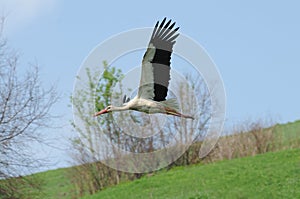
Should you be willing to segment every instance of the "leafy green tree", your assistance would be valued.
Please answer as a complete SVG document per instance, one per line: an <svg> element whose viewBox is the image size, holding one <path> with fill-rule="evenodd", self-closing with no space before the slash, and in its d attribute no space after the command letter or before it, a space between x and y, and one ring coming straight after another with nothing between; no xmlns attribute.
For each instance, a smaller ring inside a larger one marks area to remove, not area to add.
<svg viewBox="0 0 300 199"><path fill-rule="evenodd" d="M81 195L85 193L93 193L104 188L106 186L119 183L122 173L108 167L100 162L100 159L109 158L110 149L107 149L106 154L100 152L106 149L102 149L100 148L106 145L101 145L101 139L103 133L108 136L110 140L102 140L104 142L108 142L112 141L116 143L120 142L120 131L113 121L113 114L106 114L99 117L97 119L93 117L94 113L101 110L110 104L114 97L123 94L121 93L116 93L112 95L114 87L118 84L119 86L123 76L122 72L114 67L109 67L105 61L103 62L104 70L102 74L98 71L92 74L89 68L86 72L88 79L88 84L83 86L83 88L76 93L75 92L71 98L75 115L81 121L80 126L78 123L72 122L75 131L80 134L76 138L72 139L72 145L76 150L73 158L76 164L83 165L75 168L71 172L73 181L76 186L78 195ZM130 177L129 174L126 178Z"/></svg>

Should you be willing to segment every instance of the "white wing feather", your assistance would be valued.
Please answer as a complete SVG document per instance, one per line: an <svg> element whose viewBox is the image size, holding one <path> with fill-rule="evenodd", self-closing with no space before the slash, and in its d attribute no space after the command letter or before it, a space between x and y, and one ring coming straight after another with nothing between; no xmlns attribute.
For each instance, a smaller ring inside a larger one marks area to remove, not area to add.
<svg viewBox="0 0 300 199"><path fill-rule="evenodd" d="M140 82L138 93L138 98L151 99L155 98L154 97L154 84L153 67L151 61L153 60L155 53L156 50L154 46L150 43L148 48L143 58L142 65L141 77Z"/></svg>

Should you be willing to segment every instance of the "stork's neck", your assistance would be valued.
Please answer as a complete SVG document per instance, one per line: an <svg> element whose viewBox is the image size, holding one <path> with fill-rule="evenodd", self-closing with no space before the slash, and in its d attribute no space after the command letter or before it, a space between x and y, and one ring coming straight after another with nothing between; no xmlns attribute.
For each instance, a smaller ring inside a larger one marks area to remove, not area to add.
<svg viewBox="0 0 300 199"><path fill-rule="evenodd" d="M123 106L119 106L121 107L117 106L111 106L111 111L124 111L129 110L129 106L127 105Z"/></svg>

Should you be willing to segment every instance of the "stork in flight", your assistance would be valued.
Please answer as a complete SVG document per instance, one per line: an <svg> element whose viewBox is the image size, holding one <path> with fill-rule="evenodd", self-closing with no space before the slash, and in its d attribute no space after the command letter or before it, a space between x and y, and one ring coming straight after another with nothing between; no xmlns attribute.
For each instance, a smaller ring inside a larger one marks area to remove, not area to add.
<svg viewBox="0 0 300 199"><path fill-rule="evenodd" d="M123 106L119 107L113 106L111 105L100 111L94 114L95 117L106 113L117 111L133 110L150 114L155 113L159 113L177 116L180 117L194 119L194 117L180 113L178 104L176 99L166 99L168 91L170 76L170 61L173 47L176 41L175 40L179 35L178 31L179 27L173 29L175 22L171 24L171 19L165 25L166 19L165 17L161 23L157 22L155 26L146 52L143 57L140 83L137 95L131 100L125 96L123 99Z"/></svg>

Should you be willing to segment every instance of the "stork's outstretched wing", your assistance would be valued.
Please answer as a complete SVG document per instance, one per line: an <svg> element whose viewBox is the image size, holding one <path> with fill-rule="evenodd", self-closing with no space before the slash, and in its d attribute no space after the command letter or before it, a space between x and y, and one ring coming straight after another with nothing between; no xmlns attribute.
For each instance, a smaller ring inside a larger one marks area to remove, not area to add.
<svg viewBox="0 0 300 199"><path fill-rule="evenodd" d="M140 84L138 93L138 97L147 99L151 99L157 101L163 101L166 99L170 77L170 62L173 46L175 44L175 40L180 34L175 32L180 28L178 27L173 29L175 22L171 24L171 19L165 25L166 19L165 17L159 26L159 22L157 22L153 31L147 50L144 55L142 63L142 68Z"/></svg>

